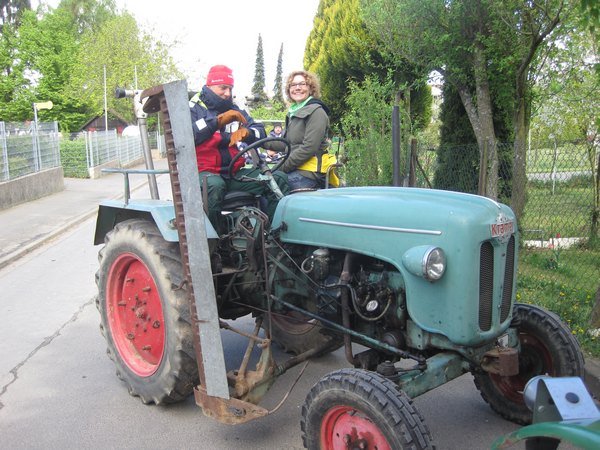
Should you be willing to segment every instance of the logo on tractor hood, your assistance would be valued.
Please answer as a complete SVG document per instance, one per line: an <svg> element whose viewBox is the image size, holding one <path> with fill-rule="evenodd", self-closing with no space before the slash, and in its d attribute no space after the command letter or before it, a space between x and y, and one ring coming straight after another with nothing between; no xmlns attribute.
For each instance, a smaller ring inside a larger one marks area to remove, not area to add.
<svg viewBox="0 0 600 450"><path fill-rule="evenodd" d="M506 242L515 231L515 222L504 215L499 215L496 220L496 223L490 224L491 233L491 237L497 239L502 242Z"/></svg>

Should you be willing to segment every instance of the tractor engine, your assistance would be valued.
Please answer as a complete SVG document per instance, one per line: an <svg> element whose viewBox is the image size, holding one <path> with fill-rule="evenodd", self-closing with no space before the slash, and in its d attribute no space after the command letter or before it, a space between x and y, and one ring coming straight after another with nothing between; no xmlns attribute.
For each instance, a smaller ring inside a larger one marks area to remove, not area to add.
<svg viewBox="0 0 600 450"><path fill-rule="evenodd" d="M316 248L308 251L304 250L301 258L295 257L295 265L305 277L311 280L306 283L292 282L288 287L295 286L298 290L294 295L296 305L331 321L342 324L342 297L344 289L348 295L350 328L373 339L379 340L398 348L402 347L405 340L401 332L406 328L406 308L402 278L399 272L389 264L375 258L354 254L350 255L349 276L344 283L342 274L346 252L324 248Z"/></svg>

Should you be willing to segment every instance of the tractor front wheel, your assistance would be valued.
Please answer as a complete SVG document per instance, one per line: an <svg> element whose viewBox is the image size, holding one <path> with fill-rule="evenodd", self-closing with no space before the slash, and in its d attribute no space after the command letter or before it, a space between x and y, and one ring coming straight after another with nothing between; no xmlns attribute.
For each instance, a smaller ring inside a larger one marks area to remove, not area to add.
<svg viewBox="0 0 600 450"><path fill-rule="evenodd" d="M101 316L101 331L107 342L107 353L116 365L117 376L127 384L130 394L141 398L144 403L172 403L187 398L199 378L193 345L193 337L186 291L182 286L182 267L177 243L166 242L154 224L145 220L133 219L119 223L105 238L105 245L99 252L100 267L96 275L98 288L97 307Z"/></svg>
<svg viewBox="0 0 600 450"><path fill-rule="evenodd" d="M309 392L302 410L301 428L304 446L310 450L360 448L384 450L409 449L433 449L431 435L420 414L413 405L411 399L392 382L375 373L359 369L343 369L331 373L322 378Z"/></svg>
<svg viewBox="0 0 600 450"><path fill-rule="evenodd" d="M525 404L523 397L523 393L525 386L530 379L539 375L548 375L553 377L576 376L583 377L584 371L584 359L577 341L568 328L556 314L536 306L523 304L515 304L511 326L516 327L520 343L519 364L519 374L512 376L502 376L481 371L474 372L474 378L475 384L484 400L490 405L492 409L506 419L519 424L529 424L532 420L532 413Z"/></svg>

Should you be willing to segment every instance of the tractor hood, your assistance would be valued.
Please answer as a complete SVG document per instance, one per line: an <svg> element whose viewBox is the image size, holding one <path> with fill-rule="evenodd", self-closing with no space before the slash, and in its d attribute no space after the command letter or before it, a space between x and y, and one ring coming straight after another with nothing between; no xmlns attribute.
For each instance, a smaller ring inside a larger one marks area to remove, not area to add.
<svg viewBox="0 0 600 450"><path fill-rule="evenodd" d="M422 329L444 335L454 342L463 345L475 345L501 333L510 322L506 312L500 317L497 312L501 304L509 308L517 287L506 282L513 279L516 272L515 252L506 251L509 239L511 248L515 247L517 229L515 216L509 207L485 197L440 190L386 187L362 187L330 189L289 195L280 201L273 222L273 228L279 227L281 240L286 243L350 251L386 261L396 267L403 277L408 309L412 320ZM446 255L446 272L438 281L428 281L418 272L421 266L418 255L432 246L441 248ZM493 325L489 327L483 323L479 311L484 309L494 316ZM487 292L489 280L490 297L482 296L481 292ZM488 265L486 252L491 253Z"/></svg>
<svg viewBox="0 0 600 450"><path fill-rule="evenodd" d="M364 254L399 262L401 255L393 256L397 250L401 250L407 245L438 244L449 239L455 240L462 235L470 241L475 238L483 241L493 237L492 225L503 222L514 222L514 215L508 207L485 197L448 191L425 189L385 187L361 187L330 189L289 195L280 201L273 222L273 228L282 227L281 239L285 242L353 250Z"/></svg>

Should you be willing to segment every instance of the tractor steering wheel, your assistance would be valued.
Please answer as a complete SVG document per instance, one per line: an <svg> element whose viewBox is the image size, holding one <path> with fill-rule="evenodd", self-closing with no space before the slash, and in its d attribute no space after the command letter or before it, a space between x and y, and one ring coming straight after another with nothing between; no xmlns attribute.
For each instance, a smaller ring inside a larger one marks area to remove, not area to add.
<svg viewBox="0 0 600 450"><path fill-rule="evenodd" d="M229 177L241 182L265 182L277 197L280 199L284 196L273 176L272 172L278 169L288 159L290 152L290 143L286 139L278 137L267 137L267 138L256 141L236 154L232 159L228 167L228 173ZM284 155L278 163L271 169L266 161L258 155L257 148L269 141L282 141L285 145L285 151ZM238 176L233 170L235 164L242 156L250 151L253 161L260 171L260 173L256 178L244 176Z"/></svg>
<svg viewBox="0 0 600 450"><path fill-rule="evenodd" d="M228 167L228 173L229 177L241 182L248 182L257 181L257 179L240 176L233 172L234 165L243 155L249 152L251 153L253 161L259 169L263 177L273 179L272 172L278 170L287 159L290 153L290 143L286 139L279 137L268 137L263 139L256 141L237 153L232 159ZM285 144L285 151L283 155L274 167L270 168L266 161L258 155L257 148L262 146L265 142L280 141Z"/></svg>

